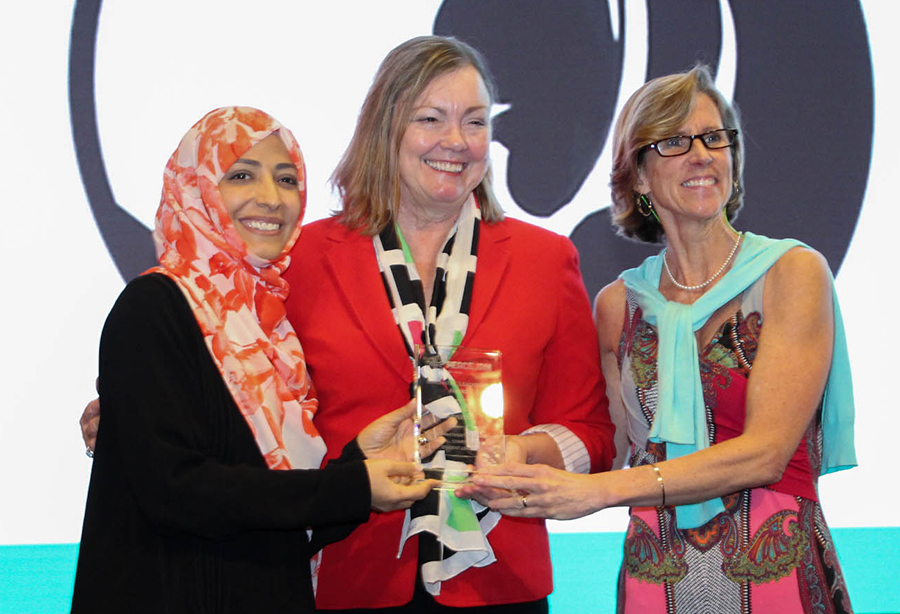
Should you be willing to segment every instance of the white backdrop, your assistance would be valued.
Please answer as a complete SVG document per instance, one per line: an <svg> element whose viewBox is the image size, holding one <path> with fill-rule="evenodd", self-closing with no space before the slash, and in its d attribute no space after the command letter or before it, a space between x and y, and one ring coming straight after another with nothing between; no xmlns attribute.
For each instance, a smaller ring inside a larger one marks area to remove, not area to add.
<svg viewBox="0 0 900 614"><path fill-rule="evenodd" d="M85 402L92 398L98 338L105 316L123 284L99 234L86 199L73 148L67 85L73 1L8 2L0 29L0 108L4 122L1 171L4 219L0 226L0 319L3 323L0 373L0 545L78 542L91 462L84 456L77 421ZM96 59L96 103L104 156L115 199L149 226L157 205L164 163L184 132L206 111L225 104L252 105L268 111L293 130L305 153L309 174L309 220L325 216L336 204L326 181L350 137L360 103L382 56L403 39L431 32L439 1L371 2L295 2L260 0L256 2L164 0L148 3L107 0L101 12ZM863 0L862 4L870 39L875 87L875 136L867 191L855 235L837 280L847 326L856 389L858 469L823 478L820 487L828 519L833 527L897 526L895 456L884 438L900 430L899 405L891 385L900 334L889 311L885 319L879 312L897 300L893 234L900 222L895 183L900 173L895 116L900 106L900 85L894 75L900 59L894 26L899 13L890 2ZM501 200L509 214L568 234L584 216L608 201L609 158L606 150L572 204L546 221L530 217L516 206L504 184L507 150L495 142L492 151ZM643 1L625 1L629 33L619 102L642 82L646 60ZM577 522L553 523L556 531L623 530L624 513L614 509ZM726 32L719 72L720 85L726 93L733 86L734 54Z"/></svg>

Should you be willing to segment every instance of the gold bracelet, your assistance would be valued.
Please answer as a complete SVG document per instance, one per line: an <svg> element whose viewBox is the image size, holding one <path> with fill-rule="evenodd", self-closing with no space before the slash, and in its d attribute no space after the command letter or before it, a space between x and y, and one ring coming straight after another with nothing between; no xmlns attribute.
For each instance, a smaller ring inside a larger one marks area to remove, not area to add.
<svg viewBox="0 0 900 614"><path fill-rule="evenodd" d="M655 464L650 464L655 473L656 478L661 490L662 496L662 501L660 507L666 507L666 492L663 478L659 469Z"/></svg>

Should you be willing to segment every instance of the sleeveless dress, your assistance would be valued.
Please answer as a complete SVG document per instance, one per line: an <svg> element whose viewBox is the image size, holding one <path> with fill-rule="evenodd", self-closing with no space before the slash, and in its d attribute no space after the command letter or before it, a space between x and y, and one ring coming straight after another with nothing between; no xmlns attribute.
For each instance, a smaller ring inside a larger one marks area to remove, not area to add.
<svg viewBox="0 0 900 614"><path fill-rule="evenodd" d="M725 511L697 529L677 529L671 508L639 507L631 508L618 589L618 611L626 613L683 613L748 614L754 612L843 614L852 611L834 545L818 502L817 482L821 460L822 433L818 418L812 422L780 481L770 486L747 489L724 497ZM700 349L699 361L710 445L738 436L743 430L747 381L755 358L763 322L761 307L765 274L743 293L740 308L718 331L708 345ZM656 378L657 336L655 328L645 322L632 290L628 290L626 319L618 353L629 438L632 443L630 465L635 466L666 461L666 444L647 440L656 407L657 385Z"/></svg>

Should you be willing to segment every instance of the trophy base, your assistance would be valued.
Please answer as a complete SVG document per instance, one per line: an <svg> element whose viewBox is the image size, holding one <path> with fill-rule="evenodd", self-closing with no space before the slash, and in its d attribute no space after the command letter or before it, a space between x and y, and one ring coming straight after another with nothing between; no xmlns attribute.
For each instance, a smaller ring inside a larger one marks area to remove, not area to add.
<svg viewBox="0 0 900 614"><path fill-rule="evenodd" d="M465 485L472 484L472 476L473 472L469 470L451 469L434 469L430 468L424 470L426 479L433 479L439 481L439 484L432 490L453 491Z"/></svg>

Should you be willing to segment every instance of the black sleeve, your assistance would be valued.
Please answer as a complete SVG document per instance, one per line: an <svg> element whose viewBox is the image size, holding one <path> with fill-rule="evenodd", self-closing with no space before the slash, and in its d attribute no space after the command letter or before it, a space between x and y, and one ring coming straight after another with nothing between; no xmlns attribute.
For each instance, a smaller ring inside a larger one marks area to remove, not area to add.
<svg viewBox="0 0 900 614"><path fill-rule="evenodd" d="M179 288L165 276L148 274L128 284L108 317L100 343L100 394L102 413L96 460L121 463L120 468L142 514L161 531L219 538L254 530L280 530L330 526L365 521L369 516L371 496L365 465L360 458L351 458L314 470L269 471L251 436L238 411L209 355L198 326ZM221 432L231 418L231 437L210 437L210 432ZM220 403L210 408L210 398L216 399L221 395ZM237 420L225 412L238 412Z"/></svg>
<svg viewBox="0 0 900 614"><path fill-rule="evenodd" d="M310 552L316 552L322 549L326 545L343 539L350 535L360 523L358 522L352 522L350 523L336 524L329 526L325 526L315 527L312 533L310 544ZM340 457L329 462L329 466L362 461L366 458L358 444L356 438L353 438L343 449Z"/></svg>

